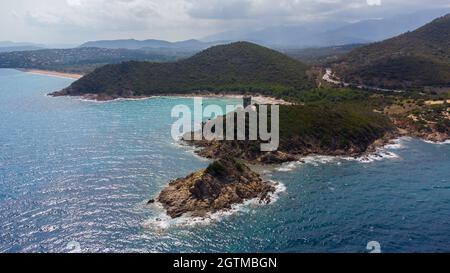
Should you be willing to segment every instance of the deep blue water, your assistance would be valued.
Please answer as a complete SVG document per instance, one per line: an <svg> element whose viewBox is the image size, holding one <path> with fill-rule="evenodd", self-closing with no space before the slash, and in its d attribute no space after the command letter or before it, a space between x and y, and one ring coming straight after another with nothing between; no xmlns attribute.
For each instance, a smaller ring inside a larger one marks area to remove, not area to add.
<svg viewBox="0 0 450 273"><path fill-rule="evenodd" d="M0 70L0 252L66 252L68 243L77 241L84 252L367 252L366 246L369 241L379 241L384 252L450 252L450 145L434 145L411 139L402 140L393 152L397 157L366 163L337 159L310 158L306 164L287 166L266 175L272 179L283 183L286 189L273 204L266 206L248 206L236 213L208 224L188 225L166 222L159 209L145 204L171 180L206 166L208 162L195 156L190 149L176 145L170 136L171 124L175 121L170 114L172 107L180 103L193 104L191 99L162 98L137 101L119 101L104 103L85 102L75 98L52 98L44 96L47 92L58 90L70 84L71 80L23 73L13 70ZM207 103L225 103L225 100L209 99ZM165 229L158 229L154 222L167 225Z"/></svg>

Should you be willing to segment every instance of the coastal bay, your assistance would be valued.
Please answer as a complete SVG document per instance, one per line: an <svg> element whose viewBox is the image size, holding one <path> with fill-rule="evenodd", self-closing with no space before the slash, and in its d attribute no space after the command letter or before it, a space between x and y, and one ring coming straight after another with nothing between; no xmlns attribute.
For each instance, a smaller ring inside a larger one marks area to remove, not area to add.
<svg viewBox="0 0 450 273"><path fill-rule="evenodd" d="M64 252L71 241L79 241L82 252L218 252L365 252L367 243L376 240L380 242L384 252L410 252L449 251L450 235L448 231L448 223L450 146L432 144L410 138L406 138L386 147L380 156L354 159L324 156L307 156L300 162L291 162L261 170L265 179L279 182L284 188L268 206L251 203L236 207L232 214L222 213L206 222L196 222L191 219L169 219L163 209L146 205L149 197L158 195L166 186L169 181L207 167L211 162L195 155L192 148L174 143L169 136L171 120L170 109L179 103L190 104L192 100L185 98L158 98L147 100L98 103L71 98L50 98L47 93L68 86L72 80L24 73L14 70L0 70L0 115L2 119L0 126L0 223L3 228L0 233L0 252ZM240 102L209 98L206 103L223 104Z"/></svg>

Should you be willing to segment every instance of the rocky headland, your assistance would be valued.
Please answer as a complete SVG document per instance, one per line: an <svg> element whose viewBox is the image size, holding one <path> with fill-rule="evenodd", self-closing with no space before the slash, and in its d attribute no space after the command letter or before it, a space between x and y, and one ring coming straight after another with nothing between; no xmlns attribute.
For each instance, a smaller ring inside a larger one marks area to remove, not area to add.
<svg viewBox="0 0 450 273"><path fill-rule="evenodd" d="M195 217L204 217L211 213L231 209L233 205L240 204L248 200L254 199L258 199L260 203L271 203L271 195L276 191L275 184L263 181L260 175L254 172L244 164L235 159L229 157L212 162L207 169L196 171L186 177L172 181L160 194L155 201L160 203L166 210L168 215L173 218L181 217L183 215Z"/></svg>

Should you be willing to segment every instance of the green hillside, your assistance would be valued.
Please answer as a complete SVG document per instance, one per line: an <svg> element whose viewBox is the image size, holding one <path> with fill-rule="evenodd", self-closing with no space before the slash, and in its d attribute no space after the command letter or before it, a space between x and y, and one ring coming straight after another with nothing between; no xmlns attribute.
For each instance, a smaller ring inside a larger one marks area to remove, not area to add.
<svg viewBox="0 0 450 273"><path fill-rule="evenodd" d="M389 118L372 110L370 106L362 101L353 101L333 103L323 101L301 105L280 105L280 140L278 152L271 156L261 151L261 141L240 140L228 141L188 141L193 145L204 148L198 152L202 156L215 159L230 156L254 162L275 163L296 160L296 155L305 156L313 154L340 156L344 155L351 156L358 156L366 152L374 142L390 134L395 133L395 128ZM248 123L246 123L246 132L249 132ZM223 132L228 133L225 127ZM283 154L295 156L284 156Z"/></svg>
<svg viewBox="0 0 450 273"><path fill-rule="evenodd" d="M123 97L149 95L191 93L195 91L220 92L261 93L281 97L293 96L299 90L313 87L313 82L309 80L306 74L307 66L276 51L257 45L245 42L240 42L231 44L212 47L190 58L176 62L168 63L130 62L113 65L108 65L98 69L72 84L69 88L62 91L60 95L102 94L114 97Z"/></svg>
<svg viewBox="0 0 450 273"><path fill-rule="evenodd" d="M141 60L158 62L173 61L180 58L174 54L166 54L161 52L137 50L117 49L111 49L84 47L85 48L61 49L48 49L24 51L19 51L4 53L0 53L0 68L17 68L50 70L66 72L85 73L92 71L96 68L100 67L106 64L111 64L134 60Z"/></svg>
<svg viewBox="0 0 450 273"><path fill-rule="evenodd" d="M372 44L355 50L342 58L335 67L337 74L347 82L354 83L358 83L383 87L408 88L431 86L450 86L450 14L435 20L434 21L416 30L382 42Z"/></svg>

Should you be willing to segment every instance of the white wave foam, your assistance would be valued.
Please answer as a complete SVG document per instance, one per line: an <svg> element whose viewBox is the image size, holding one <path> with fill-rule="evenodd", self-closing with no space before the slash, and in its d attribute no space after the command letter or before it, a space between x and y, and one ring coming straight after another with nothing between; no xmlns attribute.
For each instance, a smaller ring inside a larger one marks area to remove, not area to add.
<svg viewBox="0 0 450 273"><path fill-rule="evenodd" d="M111 100L109 101L140 101L152 99L161 98L160 96L150 96L150 97L134 98L119 98Z"/></svg>
<svg viewBox="0 0 450 273"><path fill-rule="evenodd" d="M74 99L78 100L78 101L91 103L102 104L112 102L110 101L102 101L87 99L80 97L75 97Z"/></svg>
<svg viewBox="0 0 450 273"><path fill-rule="evenodd" d="M357 161L361 163L370 163L387 159L396 159L400 158L400 156L392 151L393 150L397 150L404 149L406 145L407 142L412 140L412 138L410 137L401 137L391 141L390 143L384 146L377 149L376 152L356 158L348 157L344 157L343 159L351 161Z"/></svg>
<svg viewBox="0 0 450 273"><path fill-rule="evenodd" d="M422 140L426 143L427 143L435 145L443 145L450 144L450 140L447 140L443 142L437 142L426 140Z"/></svg>
<svg viewBox="0 0 450 273"><path fill-rule="evenodd" d="M282 172L287 172L292 171L298 167L299 166L303 164L303 162L299 161L295 161L297 162L291 162L280 165L282 166L278 168L275 170Z"/></svg>
<svg viewBox="0 0 450 273"><path fill-rule="evenodd" d="M331 163L341 164L339 161L340 157L330 156L315 155L311 155L303 158L299 161L285 163L280 166L282 167L277 168L276 171L283 172L288 172L292 171L301 166L309 164L314 166L316 167L322 164L326 164Z"/></svg>
<svg viewBox="0 0 450 273"><path fill-rule="evenodd" d="M154 96L138 98L118 98L110 100L104 100L104 101L92 99L88 99L81 96L75 96L71 98L84 102L96 103L100 104L107 103L115 102L128 101L143 101L153 99L163 98L160 96Z"/></svg>
<svg viewBox="0 0 450 273"><path fill-rule="evenodd" d="M381 161L385 159L396 159L400 157L396 154L392 152L383 149L379 149L378 151L372 154L359 157L355 158L349 157L345 157L342 159L350 161L356 161L362 163L372 163L377 161Z"/></svg>
<svg viewBox="0 0 450 273"><path fill-rule="evenodd" d="M248 200L241 204L232 205L232 209L220 211L215 213L211 213L204 217L194 217L184 216L173 219L165 212L161 204L155 204L153 205L158 214L156 217L147 220L142 224L144 228L163 232L168 229L174 227L186 227L203 226L222 221L224 219L239 212L248 213L253 208L265 205L259 202L258 198L254 199ZM286 188L284 184L277 182L269 181L274 184L276 189L274 193L270 195L271 199L270 205L274 203L278 200L281 193L286 192Z"/></svg>
<svg viewBox="0 0 450 273"><path fill-rule="evenodd" d="M314 166L318 166L321 164L326 164L334 162L338 160L339 158L340 157L330 156L314 155L316 156L308 156L304 158L303 159L304 163L306 164L310 164Z"/></svg>
<svg viewBox="0 0 450 273"><path fill-rule="evenodd" d="M362 163L370 163L387 159L396 159L400 158L400 156L392 151L392 150L396 150L403 149L405 146L405 141L407 141L411 139L412 138L406 137L401 137L403 138L399 138L392 141L388 144L384 146L377 149L376 152L370 154L355 158L349 157L344 157L343 159L351 161L356 161Z"/></svg>
<svg viewBox="0 0 450 273"><path fill-rule="evenodd" d="M180 140L181 141L175 141L170 144L180 149L182 149L187 153L195 157L201 161L206 162L210 162L211 160L207 158L201 156L197 154L197 150L198 152L201 148L196 147L192 145L189 145L184 143Z"/></svg>
<svg viewBox="0 0 450 273"><path fill-rule="evenodd" d="M404 142L411 139L412 138L406 137L402 137L404 138L399 138L394 140L389 144L385 145L383 148L389 150L398 150L404 148Z"/></svg>
<svg viewBox="0 0 450 273"><path fill-rule="evenodd" d="M302 165L309 164L317 167L322 164L337 163L335 164L342 165L342 160L349 161L356 161L362 163L371 163L376 161L380 161L386 159L395 159L399 158L399 155L391 151L394 150L399 150L405 148L405 142L412 139L408 137L403 137L394 140L390 143L382 147L377 149L375 153L373 153L359 157L337 156L328 156L314 155L305 157L300 161L295 162L291 162L283 164L275 170L282 172L287 172L292 171Z"/></svg>
<svg viewBox="0 0 450 273"><path fill-rule="evenodd" d="M195 149L193 148L192 147L192 146L185 144L180 140L175 141L175 139L172 143L171 141L171 145L172 145L178 148L186 149L190 148L188 149Z"/></svg>

